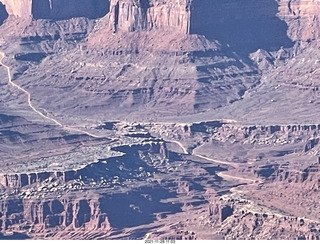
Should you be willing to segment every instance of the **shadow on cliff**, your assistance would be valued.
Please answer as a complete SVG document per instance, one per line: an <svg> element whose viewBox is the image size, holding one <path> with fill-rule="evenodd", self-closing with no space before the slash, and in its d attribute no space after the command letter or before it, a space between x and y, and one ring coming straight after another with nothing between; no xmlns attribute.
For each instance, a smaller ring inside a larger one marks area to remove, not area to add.
<svg viewBox="0 0 320 244"><path fill-rule="evenodd" d="M8 14L6 10L4 5L0 2L0 25L2 25L4 21L8 18Z"/></svg>
<svg viewBox="0 0 320 244"><path fill-rule="evenodd" d="M51 2L47 0L33 0L32 5L32 11L34 19L42 19L63 20L68 19L76 17L86 17L92 19L100 18L107 14L109 10L110 5L109 0L79 0L57 1L53 1Z"/></svg>
<svg viewBox="0 0 320 244"><path fill-rule="evenodd" d="M140 180L145 178L139 174L143 173L139 169L143 168L143 172L158 172L154 167L149 165L139 157L139 150L147 150L148 145L133 145L131 146L123 146L115 147L114 150L125 153L123 156L115 157L107 159L107 164L100 162L95 164L91 164L84 168L78 171L70 171L66 173L66 180L71 180L79 178L80 175L82 179L93 179L97 182L102 177L106 179L112 179L115 177L119 177L119 181L122 182L129 179L135 179Z"/></svg>
<svg viewBox="0 0 320 244"><path fill-rule="evenodd" d="M181 204L175 204L171 202L164 202L160 201L163 200L176 197L176 193L172 192L169 192L169 190L159 187L151 188L153 187L143 187L138 191L134 191L126 193L109 195L104 198L100 199L101 207L101 212L107 213L110 224L113 228L117 228L121 229L151 223L155 220L157 214L163 218L168 214L176 213L181 211Z"/></svg>
<svg viewBox="0 0 320 244"><path fill-rule="evenodd" d="M25 240L30 239L26 234L14 232L12 235L2 235L4 234L0 233L0 240Z"/></svg>
<svg viewBox="0 0 320 244"><path fill-rule="evenodd" d="M282 47L290 47L294 45L287 35L288 26L285 22L279 19L276 15L278 11L278 3L274 0L227 0L223 1L211 0L194 0L191 18L191 27L190 32L193 34L200 34L204 35L210 40L217 40L223 44L229 46L240 54L246 55L259 49L263 49L267 51L274 51L278 50Z"/></svg>

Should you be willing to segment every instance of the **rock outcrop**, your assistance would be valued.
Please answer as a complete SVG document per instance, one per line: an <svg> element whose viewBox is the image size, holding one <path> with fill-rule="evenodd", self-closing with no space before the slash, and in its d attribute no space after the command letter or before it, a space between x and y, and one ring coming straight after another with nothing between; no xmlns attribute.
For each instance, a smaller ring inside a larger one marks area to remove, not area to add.
<svg viewBox="0 0 320 244"><path fill-rule="evenodd" d="M197 124L193 124L190 131L194 133L199 132L203 133L212 134L214 139L220 141L240 141L246 144L265 144L269 145L274 144L288 144L296 142L298 137L300 142L301 141L305 143L304 152L306 152L314 148L318 143L318 137L320 130L320 124L306 125L261 125L243 126L235 124L223 123L219 124L219 123L214 124L214 122L207 122L205 123Z"/></svg>
<svg viewBox="0 0 320 244"><path fill-rule="evenodd" d="M320 188L319 174L320 170L320 164L318 163L313 164L300 171L301 170L295 170L288 167L289 163L285 164L281 164L269 165L261 167L253 172L259 177L265 177L268 182L278 182L295 184L297 188L298 187L302 187L305 191L312 190L319 190Z"/></svg>
<svg viewBox="0 0 320 244"><path fill-rule="evenodd" d="M78 169L62 171L57 171L47 168L45 172L5 174L0 174L0 233L22 232L27 231L30 235L48 233L52 233L51 238L78 238L83 239L90 238L89 233L103 238L107 237L111 228L126 224L130 225L127 220L127 213L131 214L143 222L147 217L152 222L153 216L147 210L143 213L137 212L135 207L131 207L132 200L138 204L147 204L158 198L151 197L150 201L136 192L130 191L126 193L120 192L114 198L115 189L123 186L125 182L137 181L141 182L151 177L156 170L154 164L166 165L169 153L163 140L145 138L139 143L116 145L111 150L123 152L122 156L112 157L98 161ZM119 204L124 210L124 214L117 212ZM53 235L69 235L61 237Z"/></svg>
<svg viewBox="0 0 320 244"><path fill-rule="evenodd" d="M246 0L239 1L235 0L226 2L214 0L186 0L172 1L150 0L144 1L122 0L111 0L110 8L110 12L108 16L108 25L114 32L121 31L126 31L149 30L153 29L174 30L181 33L192 34L203 34L208 38L214 40L218 40L226 44L229 44L237 48L245 48L250 47L250 51L262 48L269 50L277 50L282 46L290 46L291 42L286 34L287 26L285 22L279 19L276 15L278 11L278 5L276 1L272 0L264 0L260 1Z"/></svg>
<svg viewBox="0 0 320 244"><path fill-rule="evenodd" d="M215 39L234 46L243 48L249 45L252 50L260 48L268 50L276 50L283 46L288 46L292 44L287 35L293 40L312 40L318 38L320 33L318 20L320 12L318 1L299 0L263 0L259 1L249 0L238 1L234 0L226 2L215 0L180 0L176 1L152 0L70 0L66 1L56 0L1 0L9 14L21 17L32 17L36 19L67 19L75 17L81 17L98 18L103 16L110 10L108 25L115 31L121 30L128 31L159 29L174 29L183 33L198 34L203 34L211 39Z"/></svg>
<svg viewBox="0 0 320 244"><path fill-rule="evenodd" d="M190 23L190 1L188 0L169 1L145 0L136 1L132 0L111 0L110 7L109 22L109 27L111 27L115 33L119 30L126 31L148 30L153 29L173 29L182 33L189 33Z"/></svg>
<svg viewBox="0 0 320 244"><path fill-rule="evenodd" d="M84 198L80 199L74 199L66 197L65 198L52 200L42 200L32 199L28 200L16 199L12 199L0 202L0 228L1 232L26 230L34 232L45 229L56 228L63 229L67 228L71 231L79 231L83 230L88 231L98 230L106 233L111 229L106 213L101 212L99 197L88 199ZM20 225L23 221L25 225Z"/></svg>
<svg viewBox="0 0 320 244"><path fill-rule="evenodd" d="M211 220L215 220L218 222L216 223L221 223L227 219L228 217L232 216L234 210L232 204L228 203L227 204L217 199L216 200L209 204L209 215Z"/></svg>
<svg viewBox="0 0 320 244"><path fill-rule="evenodd" d="M75 17L79 17L98 18L104 16L108 12L109 8L109 0L69 0L65 1L57 0L21 0L17 1L13 0L0 0L5 5L7 10L9 14L19 17L32 17L35 19L52 19L56 20L67 19Z"/></svg>
<svg viewBox="0 0 320 244"><path fill-rule="evenodd" d="M279 11L277 15L286 22L288 26L288 30L287 32L289 37L294 41L309 41L314 40L319 38L320 34L320 24L319 26L320 9L319 0L281 0L278 1L279 5Z"/></svg>
<svg viewBox="0 0 320 244"><path fill-rule="evenodd" d="M48 168L44 171L40 172L16 173L8 174L0 173L0 185L10 188L17 189L27 186L38 184L53 179L59 180L61 182L66 183L66 182L78 179L85 179L100 180L101 178L111 181L119 169L115 166L115 162L121 162L124 164L130 162L131 166L130 170L126 171L122 170L122 176L126 178L134 178L138 176L129 171L132 170L138 171L141 177L147 175L147 173L142 171L148 170L148 166L141 160L137 154L142 155L145 159L147 156L149 161L153 161L158 160L162 162L168 159L169 155L165 142L159 141L152 141L141 144L131 145L125 145L112 148L112 150L123 152L124 156L111 157L106 160L102 160L88 165L82 168L71 170L53 170ZM129 161L135 159L134 163ZM106 164L108 164L107 171L106 168Z"/></svg>
<svg viewBox="0 0 320 244"><path fill-rule="evenodd" d="M7 11L9 15L13 15L19 17L30 17L32 14L32 0L21 0L17 1L13 0L1 0L0 2L1 2L5 5L6 11Z"/></svg>

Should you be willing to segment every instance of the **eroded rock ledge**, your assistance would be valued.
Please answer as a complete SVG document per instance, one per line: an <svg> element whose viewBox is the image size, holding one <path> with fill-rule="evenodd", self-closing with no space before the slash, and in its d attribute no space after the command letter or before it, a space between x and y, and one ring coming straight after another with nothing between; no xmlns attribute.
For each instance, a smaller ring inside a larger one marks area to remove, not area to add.
<svg viewBox="0 0 320 244"><path fill-rule="evenodd" d="M36 19L52 19L56 20L67 19L75 17L79 17L98 18L104 16L108 12L109 8L109 0L70 0L66 1L56 0L21 0L17 1L13 0L0 0L6 7L7 12L11 15L14 15L18 17L32 17Z"/></svg>

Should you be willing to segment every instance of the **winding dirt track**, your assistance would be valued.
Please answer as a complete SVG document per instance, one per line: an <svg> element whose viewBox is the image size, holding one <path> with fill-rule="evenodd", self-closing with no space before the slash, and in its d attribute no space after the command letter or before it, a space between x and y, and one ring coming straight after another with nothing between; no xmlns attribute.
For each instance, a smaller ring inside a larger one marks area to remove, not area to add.
<svg viewBox="0 0 320 244"><path fill-rule="evenodd" d="M35 107L33 105L31 101L31 96L30 92L29 92L17 84L12 81L12 78L10 68L9 66L3 63L4 58L6 58L6 57L5 53L1 52L0 53L1 58L0 61L0 65L2 65L6 69L8 77L8 84L13 87L23 92L27 97L27 102L29 107L36 113L43 118L52 122L56 125L63 128L65 130L73 132L79 132L87 135L91 137L98 138L104 138L104 137L92 134L92 133L87 132L80 129L75 128L64 125L55 119L47 116L40 111Z"/></svg>
<svg viewBox="0 0 320 244"><path fill-rule="evenodd" d="M196 157L210 161L215 163L222 164L234 167L234 168L238 168L239 166L239 164L237 163L225 161L220 160L211 158L198 154L190 154L180 141L172 140L166 140L169 142L177 144L182 150L183 150L184 154L196 156ZM262 183L262 181L257 179L250 179L242 177L234 176L226 174L223 172L219 172L217 175L226 180L231 179L239 181L244 183L251 184L258 183Z"/></svg>
<svg viewBox="0 0 320 244"><path fill-rule="evenodd" d="M209 161L220 164L222 164L234 167L235 168L239 167L239 164L232 162L225 161L214 159L204 156L197 154L193 154L193 155L206 160Z"/></svg>
<svg viewBox="0 0 320 244"><path fill-rule="evenodd" d="M183 144L178 141L174 140L166 140L169 142L177 144L182 150L183 150L184 154L189 154L189 153L186 148L182 145Z"/></svg>

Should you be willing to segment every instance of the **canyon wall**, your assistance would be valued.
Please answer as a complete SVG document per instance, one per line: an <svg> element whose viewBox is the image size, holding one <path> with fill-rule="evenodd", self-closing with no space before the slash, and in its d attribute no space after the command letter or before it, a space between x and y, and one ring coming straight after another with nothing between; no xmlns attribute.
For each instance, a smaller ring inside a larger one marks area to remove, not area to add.
<svg viewBox="0 0 320 244"><path fill-rule="evenodd" d="M120 228L127 227L137 224L152 222L154 218L150 209L158 208L161 194L159 189L145 187L143 192L153 197L148 198L139 191L117 192L115 186L120 186L124 181L129 182L135 179L140 180L150 177L155 170L153 163L161 163L168 158L168 151L164 142L159 140L153 140L135 144L116 146L111 149L125 152L123 156L105 159L87 166L81 169L61 172L45 172L41 173L5 174L0 175L0 182L8 191L0 193L0 240L2 233L25 232L29 235L46 234L50 233L50 238L59 239L93 239L95 235L101 239L109 236L111 228ZM165 212L172 210L171 202L169 205L160 203ZM8 195L10 190L13 194Z"/></svg>
<svg viewBox="0 0 320 244"><path fill-rule="evenodd" d="M260 48L269 51L275 51L282 47L291 47L294 41L305 41L317 39L320 33L319 22L319 16L320 12L318 0L311 1L307 0L262 0L258 1L252 0L230 0L226 1L216 0L183 0L173 1L151 0L140 1L126 0L111 0L110 5L110 13L108 17L109 28L112 28L114 32L119 30L128 31L158 29L173 29L182 33L199 34L205 35L208 39L217 40L236 49L252 52Z"/></svg>
<svg viewBox="0 0 320 244"><path fill-rule="evenodd" d="M129 32L139 30L162 29L172 29L177 30L183 33L188 33L189 31L190 19L189 0L166 1L160 0L159 1L155 0L138 1L130 0L111 0L110 4L109 25L113 30L115 32L120 30Z"/></svg>
<svg viewBox="0 0 320 244"><path fill-rule="evenodd" d="M145 164L137 155L138 154L148 158L149 161L158 160L164 161L170 156L165 143L161 141L151 141L146 143L135 145L125 145L112 148L112 150L123 152L126 155L110 158L105 162L99 161L95 163L88 164L87 166L78 169L52 170L48 169L44 172L13 173L12 174L4 173L0 173L0 185L15 189L19 189L26 186L36 185L49 180L50 179L58 179L64 183L81 178L81 179L90 178L98 181L102 177L108 180L112 180L114 175L118 169L111 166L115 161L117 162L130 163L132 170L141 167L148 168ZM105 163L108 161L108 171L105 170ZM129 174L134 176L133 172L128 171ZM130 162L135 158L135 163Z"/></svg>
<svg viewBox="0 0 320 244"><path fill-rule="evenodd" d="M288 26L288 30L287 32L289 37L294 41L300 40L304 41L308 41L318 39L320 35L320 24L319 26L320 9L319 0L279 0L279 10L277 15L286 22Z"/></svg>
<svg viewBox="0 0 320 244"><path fill-rule="evenodd" d="M13 0L0 0L5 6L9 14L20 17L32 17L36 19L52 19L56 20L67 19L75 17L80 17L97 18L102 17L108 12L109 8L109 0L70 0L66 1L56 0L21 0L17 1Z"/></svg>
<svg viewBox="0 0 320 244"><path fill-rule="evenodd" d="M27 17L31 16L32 12L31 10L32 8L32 0L21 0L17 1L13 0L0 0L5 6L7 12L11 15L22 17Z"/></svg>
<svg viewBox="0 0 320 244"><path fill-rule="evenodd" d="M32 199L28 200L16 199L12 199L0 202L0 228L1 232L12 231L21 231L21 228L36 232L40 230L52 228L58 228L62 229L67 228L71 231L80 231L80 228L84 228L87 231L97 230L106 233L111 229L106 213L101 212L99 195L97 198L89 199L79 199L65 198L57 200L46 200L44 199L40 200ZM18 225L24 220L27 224L24 226Z"/></svg>
<svg viewBox="0 0 320 244"><path fill-rule="evenodd" d="M100 18L110 12L107 17L108 27L116 31L129 31L157 29L173 29L182 33L202 34L211 39L219 40L223 43L239 48L248 48L252 51L261 48L267 50L276 50L283 46L288 47L292 45L291 41L301 40L305 41L319 38L319 16L320 12L318 0L262 0L258 1L252 0L230 0L226 1L216 0L171 0L167 1L161 0L71 0L66 1L58 0L0 0L5 6L8 14L23 17L32 17L36 19L66 19L77 17ZM0 11L0 24L1 22L1 9Z"/></svg>

